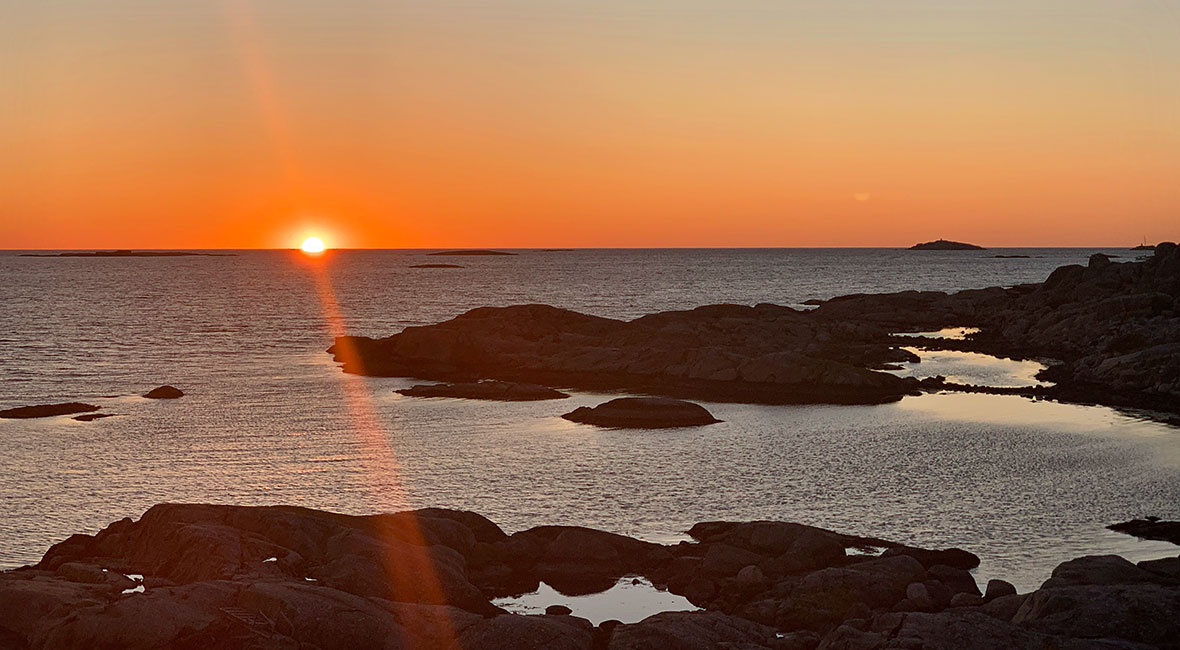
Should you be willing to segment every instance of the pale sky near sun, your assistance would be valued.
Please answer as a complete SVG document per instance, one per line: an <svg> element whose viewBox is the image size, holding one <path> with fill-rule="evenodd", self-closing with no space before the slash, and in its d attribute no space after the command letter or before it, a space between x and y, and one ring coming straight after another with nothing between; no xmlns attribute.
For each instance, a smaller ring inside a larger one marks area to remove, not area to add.
<svg viewBox="0 0 1180 650"><path fill-rule="evenodd" d="M990 245L1127 245L1180 237L1180 4L1170 0L724 0L441 0L396 2L371 0L0 0L0 248L183 248L291 247L316 234L330 246L383 247L732 246L901 246L941 237Z"/></svg>

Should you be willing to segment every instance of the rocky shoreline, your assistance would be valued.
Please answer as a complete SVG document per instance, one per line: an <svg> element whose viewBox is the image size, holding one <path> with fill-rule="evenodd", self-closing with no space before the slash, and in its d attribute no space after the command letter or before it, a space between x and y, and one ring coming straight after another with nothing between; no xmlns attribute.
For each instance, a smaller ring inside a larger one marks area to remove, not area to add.
<svg viewBox="0 0 1180 650"><path fill-rule="evenodd" d="M805 311L774 305L713 305L685 311L660 312L625 322L542 305L478 308L436 325L412 327L387 338L340 336L329 350L349 373L456 381L491 379L527 382L563 388L630 391L679 398L775 404L810 403L870 404L894 401L923 390L956 390L960 387L897 377L885 371L898 362L919 360L902 346L971 351L1009 358L1034 358L1054 361L1040 378L1055 384L1036 392L1040 398L1180 413L1180 248L1165 241L1144 261L1114 263L1105 255L1093 255L1087 266L1073 265L1058 268L1043 283L945 293L911 291L889 294L860 294L813 302L817 308ZM950 327L979 328L964 340L901 338L893 334Z"/></svg>
<svg viewBox="0 0 1180 650"><path fill-rule="evenodd" d="M786 650L908 648L984 649L1005 648L1135 649L1180 647L1180 556L1134 564L1115 556L1082 557L1061 564L1039 590L1020 595L1007 583L993 580L982 593L970 572L980 560L962 549L929 550L787 522L705 522L688 530L694 541L665 546L579 526L542 526L508 535L480 514L434 508L386 515L352 516L288 506L254 507L161 503L137 520L121 519L95 535L75 535L52 547L37 565L0 573L0 648L233 648L322 650L352 648L559 649L732 648ZM545 615L510 614L491 604L492 598L535 590L542 581L567 594L598 592L631 575L644 577L703 608L697 611L657 613L636 623L604 622L596 626L558 606Z"/></svg>

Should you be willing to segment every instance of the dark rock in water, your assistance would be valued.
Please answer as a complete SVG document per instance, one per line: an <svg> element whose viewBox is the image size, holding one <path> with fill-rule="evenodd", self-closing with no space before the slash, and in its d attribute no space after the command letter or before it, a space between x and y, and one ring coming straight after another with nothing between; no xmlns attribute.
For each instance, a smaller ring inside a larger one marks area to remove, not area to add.
<svg viewBox="0 0 1180 650"><path fill-rule="evenodd" d="M173 399L182 397L185 394L180 390L172 386L164 385L151 390L142 397L153 399Z"/></svg>
<svg viewBox="0 0 1180 650"><path fill-rule="evenodd" d="M916 244L909 249L911 250L986 250L982 247L967 243L939 239L934 241Z"/></svg>
<svg viewBox="0 0 1180 650"><path fill-rule="evenodd" d="M720 422L703 407L694 403L668 398L618 398L595 407L581 407L561 416L567 420L607 427L644 428L667 428L705 425Z"/></svg>
<svg viewBox="0 0 1180 650"><path fill-rule="evenodd" d="M425 269L436 269L459 268L466 268L460 265L450 264L418 264L416 265L412 265L408 268Z"/></svg>
<svg viewBox="0 0 1180 650"><path fill-rule="evenodd" d="M18 407L4 410L0 410L0 418L13 419L38 418L89 412L100 410L98 406L75 402Z"/></svg>
<svg viewBox="0 0 1180 650"><path fill-rule="evenodd" d="M568 606L557 604L547 606L544 613L547 615L571 615L572 611Z"/></svg>
<svg viewBox="0 0 1180 650"><path fill-rule="evenodd" d="M656 313L627 322L581 314L545 305L523 305L500 308L477 308L442 324L409 328L388 338L340 337L331 349L345 371L377 376L404 376L451 381L467 381L484 378L595 390L627 390L678 398L761 403L878 403L894 401L917 389L917 381L867 369L908 358L882 327L839 324L813 319L809 313L770 305L717 305L686 311Z"/></svg>
<svg viewBox="0 0 1180 650"><path fill-rule="evenodd" d="M449 250L430 253L426 255L437 256L508 256L517 255L517 253L483 249L463 249L461 250Z"/></svg>
<svg viewBox="0 0 1180 650"><path fill-rule="evenodd" d="M1164 521L1154 517L1149 517L1144 519L1136 519L1107 526L1108 529L1145 539L1166 541L1180 545L1180 522L1174 521Z"/></svg>
<svg viewBox="0 0 1180 650"><path fill-rule="evenodd" d="M80 415L71 419L78 421L87 422L103 418L116 416L115 414L88 413L88 414Z"/></svg>
<svg viewBox="0 0 1180 650"><path fill-rule="evenodd" d="M416 385L410 388L395 391L403 395L415 397L445 397L505 401L533 401L569 398L568 394L541 385L491 380L485 380L480 382L425 385Z"/></svg>

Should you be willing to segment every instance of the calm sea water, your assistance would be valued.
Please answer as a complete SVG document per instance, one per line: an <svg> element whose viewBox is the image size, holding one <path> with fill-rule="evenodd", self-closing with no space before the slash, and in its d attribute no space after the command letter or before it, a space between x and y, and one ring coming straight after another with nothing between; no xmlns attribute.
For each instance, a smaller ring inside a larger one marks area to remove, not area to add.
<svg viewBox="0 0 1180 650"><path fill-rule="evenodd" d="M435 322L477 306L540 302L618 318L719 302L792 304L854 292L966 288L1040 281L1056 266L1084 262L1094 249L1002 250L1029 258L996 259L997 252L931 252L866 249L525 251L506 257L427 257L420 251L341 251L311 263L301 253L245 250L235 257L143 258L36 258L0 251L0 407L70 400L89 401L118 416L84 424L67 418L0 421L0 567L35 562L49 545L74 532L91 532L164 500L255 504L289 503L353 513L431 505L473 509L513 531L545 522L588 525L659 541L676 539L698 520L775 518L932 546L962 545L984 557L980 578L1004 576L1026 589L1038 585L1056 563L1079 554L1117 552L1136 558L1177 553L1176 548L1105 532L1105 524L1144 514L1180 517L1180 430L1104 409L981 395L929 395L880 406L770 406L706 404L724 423L680 431L601 430L564 421L558 415L608 396L581 392L562 402L506 403L405 398L392 392L412 380L343 376L325 352L333 325L359 335L388 335L408 325ZM189 393L178 401L153 401L136 396L166 382ZM1026 376L1025 370L984 362L982 375ZM959 375L971 375L970 358L945 358ZM463 269L411 269L412 263L461 263Z"/></svg>

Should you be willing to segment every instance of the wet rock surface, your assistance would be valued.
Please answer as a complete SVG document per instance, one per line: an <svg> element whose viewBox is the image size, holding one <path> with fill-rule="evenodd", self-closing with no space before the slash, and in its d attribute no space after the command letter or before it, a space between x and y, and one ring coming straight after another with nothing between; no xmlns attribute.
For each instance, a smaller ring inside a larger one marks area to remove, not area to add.
<svg viewBox="0 0 1180 650"><path fill-rule="evenodd" d="M0 648L359 648L687 648L810 649L943 648L1177 648L1180 637L1180 557L1134 564L1115 556L1082 557L1062 564L1038 591L1017 595L1005 582L993 581L982 595L968 569L979 561L967 551L922 549L785 522L704 522L689 530L694 541L667 546L582 527L543 526L508 535L477 513L432 508L394 514L351 516L287 506L254 507L164 504L149 509L138 521L122 519L94 535L75 535L52 547L37 565L0 573ZM596 626L561 607L543 615L511 615L491 605L490 598L535 590L541 580L570 595L606 589L624 575L641 575L704 608L700 611L659 613L632 625L610 620Z"/></svg>
<svg viewBox="0 0 1180 650"><path fill-rule="evenodd" d="M0 410L0 418L11 419L23 419L49 417L91 412L99 410L100 406L76 402L41 405L33 405Z"/></svg>
<svg viewBox="0 0 1180 650"><path fill-rule="evenodd" d="M581 407L560 417L571 421L605 427L636 428L672 428L707 425L719 422L707 409L695 403L667 398L618 398L594 407Z"/></svg>
<svg viewBox="0 0 1180 650"><path fill-rule="evenodd" d="M491 380L477 382L416 385L410 388L394 391L400 394L415 397L442 397L476 399L499 401L533 401L569 398L567 394L542 385Z"/></svg>

